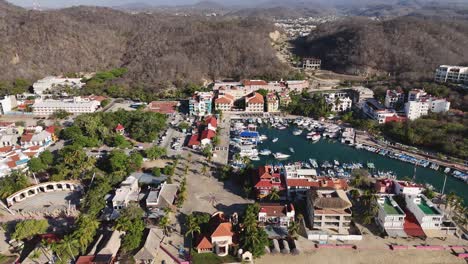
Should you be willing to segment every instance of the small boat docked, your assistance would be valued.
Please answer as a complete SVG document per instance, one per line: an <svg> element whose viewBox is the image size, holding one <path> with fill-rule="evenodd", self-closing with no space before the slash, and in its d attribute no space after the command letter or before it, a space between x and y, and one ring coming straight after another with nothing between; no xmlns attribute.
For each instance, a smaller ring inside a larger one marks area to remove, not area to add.
<svg viewBox="0 0 468 264"><path fill-rule="evenodd" d="M260 157L258 156L251 156L248 158L252 161L259 161L260 159Z"/></svg>
<svg viewBox="0 0 468 264"><path fill-rule="evenodd" d="M290 152L295 153L295 151L291 146L289 149Z"/></svg>
<svg viewBox="0 0 468 264"><path fill-rule="evenodd" d="M312 167L317 168L318 168L318 164L316 160L314 159L309 159L309 162Z"/></svg>
<svg viewBox="0 0 468 264"><path fill-rule="evenodd" d="M277 159L286 159L290 157L290 155L284 154L280 152L275 153L273 154L276 160Z"/></svg>
<svg viewBox="0 0 468 264"><path fill-rule="evenodd" d="M268 139L269 138L265 135L260 135L259 138L259 140L264 141Z"/></svg>
<svg viewBox="0 0 468 264"><path fill-rule="evenodd" d="M280 139L276 138L275 138L271 141L274 143L278 141Z"/></svg>
<svg viewBox="0 0 468 264"><path fill-rule="evenodd" d="M272 152L268 149L264 149L260 151L259 154L265 156L271 155Z"/></svg>
<svg viewBox="0 0 468 264"><path fill-rule="evenodd" d="M293 133L292 131L293 135L297 136L302 134L303 132L303 130L296 129L295 131L294 129Z"/></svg>
<svg viewBox="0 0 468 264"><path fill-rule="evenodd" d="M316 142L320 140L321 136L319 133L310 133L307 135L307 139L309 139L313 141L314 142Z"/></svg>

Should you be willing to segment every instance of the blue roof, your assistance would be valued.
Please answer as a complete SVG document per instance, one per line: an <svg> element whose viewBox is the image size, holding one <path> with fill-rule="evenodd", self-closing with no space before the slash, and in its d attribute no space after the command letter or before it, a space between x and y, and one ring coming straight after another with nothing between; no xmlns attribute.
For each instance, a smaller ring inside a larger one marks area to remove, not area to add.
<svg viewBox="0 0 468 264"><path fill-rule="evenodd" d="M259 133L254 131L250 132L252 131L244 131L240 133L240 136L243 137L259 137Z"/></svg>

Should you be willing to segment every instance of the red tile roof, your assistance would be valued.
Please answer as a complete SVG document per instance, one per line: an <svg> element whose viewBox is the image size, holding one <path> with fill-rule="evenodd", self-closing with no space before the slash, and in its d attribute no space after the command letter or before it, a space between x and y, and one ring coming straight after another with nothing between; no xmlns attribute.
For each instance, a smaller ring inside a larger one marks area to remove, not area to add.
<svg viewBox="0 0 468 264"><path fill-rule="evenodd" d="M407 118L402 116L394 115L395 116L387 117L385 119L385 123L390 122L402 122L407 120Z"/></svg>
<svg viewBox="0 0 468 264"><path fill-rule="evenodd" d="M264 99L262 95L258 93L254 92L251 96L246 98L246 102L249 104L262 104L264 103Z"/></svg>
<svg viewBox="0 0 468 264"><path fill-rule="evenodd" d="M206 130L203 131L201 135L201 140L206 139L211 139L215 137L216 135L216 133L214 131L206 129Z"/></svg>
<svg viewBox="0 0 468 264"><path fill-rule="evenodd" d="M265 213L269 216L286 216L286 213L289 212L294 211L294 208L292 204L287 204L273 203L269 204L265 203L261 203L259 204L260 208L260 212Z"/></svg>
<svg viewBox="0 0 468 264"><path fill-rule="evenodd" d="M8 157L12 160L10 161L14 161L15 162L20 160L19 156L18 155L15 155Z"/></svg>
<svg viewBox="0 0 468 264"><path fill-rule="evenodd" d="M0 153L4 153L9 152L14 148L11 146L4 146L6 147L1 147L0 149Z"/></svg>
<svg viewBox="0 0 468 264"><path fill-rule="evenodd" d="M119 123L115 129L117 131L123 131L125 129L124 126Z"/></svg>
<svg viewBox="0 0 468 264"><path fill-rule="evenodd" d="M0 127L14 127L15 125L15 123L13 122L0 122Z"/></svg>
<svg viewBox="0 0 468 264"><path fill-rule="evenodd" d="M232 228L232 224L230 222L226 222L218 225L218 226L213 232L211 235L211 237L229 236L233 236Z"/></svg>
<svg viewBox="0 0 468 264"><path fill-rule="evenodd" d="M33 151L38 150L42 147L40 146L32 146L28 148L29 151Z"/></svg>
<svg viewBox="0 0 468 264"><path fill-rule="evenodd" d="M29 133L25 134L22 135L24 136L22 136L20 141L23 142L30 142L32 140L33 134Z"/></svg>
<svg viewBox="0 0 468 264"><path fill-rule="evenodd" d="M191 136L189 141L188 144L189 147L193 146L197 146L200 145L199 136L198 134L195 134Z"/></svg>
<svg viewBox="0 0 468 264"><path fill-rule="evenodd" d="M213 246L209 240L208 240L206 236L203 236L197 244L196 248L199 249L212 249L213 247Z"/></svg>
<svg viewBox="0 0 468 264"><path fill-rule="evenodd" d="M17 167L16 166L16 162L14 161L11 161L7 162L8 167L11 168Z"/></svg>
<svg viewBox="0 0 468 264"><path fill-rule="evenodd" d="M209 124L214 127L216 128L217 126L217 120L214 116L210 116L206 118L205 121L207 125Z"/></svg>
<svg viewBox="0 0 468 264"><path fill-rule="evenodd" d="M56 126L50 126L48 127L44 130L50 133L50 134L54 134L57 128L58 130L58 127Z"/></svg>
<svg viewBox="0 0 468 264"><path fill-rule="evenodd" d="M23 152L24 154L30 158L35 156L37 153L38 152Z"/></svg>
<svg viewBox="0 0 468 264"><path fill-rule="evenodd" d="M219 97L215 100L215 104L232 104L234 100L229 98L225 96L221 96L223 97Z"/></svg>
<svg viewBox="0 0 468 264"><path fill-rule="evenodd" d="M91 95L87 97L90 100L92 100L100 102L104 101L104 100L108 98L104 96L92 95Z"/></svg>

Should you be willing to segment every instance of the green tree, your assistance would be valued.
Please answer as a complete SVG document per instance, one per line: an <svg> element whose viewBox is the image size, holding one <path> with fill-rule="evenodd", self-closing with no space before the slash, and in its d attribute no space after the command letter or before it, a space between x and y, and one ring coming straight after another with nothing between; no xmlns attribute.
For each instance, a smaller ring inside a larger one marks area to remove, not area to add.
<svg viewBox="0 0 468 264"><path fill-rule="evenodd" d="M77 226L75 230L72 235L75 240L77 240L81 253L84 254L89 245L94 241L94 237L98 228L100 224L98 220L92 216L87 214L81 214L77 221Z"/></svg>
<svg viewBox="0 0 468 264"><path fill-rule="evenodd" d="M160 177L161 175L161 169L157 167L154 167L152 170L152 175L156 177Z"/></svg>
<svg viewBox="0 0 468 264"><path fill-rule="evenodd" d="M30 171L33 172L40 172L46 170L48 166L42 162L43 161L39 158L32 157L28 162L28 166Z"/></svg>
<svg viewBox="0 0 468 264"><path fill-rule="evenodd" d="M64 110L56 110L52 115L53 118L56 119L65 119L72 114Z"/></svg>
<svg viewBox="0 0 468 264"><path fill-rule="evenodd" d="M297 222L293 221L291 222L290 223L288 227L288 232L289 236L295 239L297 239L299 230L299 224L298 226Z"/></svg>
<svg viewBox="0 0 468 264"><path fill-rule="evenodd" d="M144 211L137 205L131 205L121 210L120 215L116 220L115 229L120 231L124 231L125 233L122 243L122 250L125 252L129 252L135 249L140 245L142 237L142 233L145 227L142 219Z"/></svg>
<svg viewBox="0 0 468 264"><path fill-rule="evenodd" d="M53 164L54 158L53 154L48 150L44 150L39 156L40 160L46 165L50 165L49 166Z"/></svg>
<svg viewBox="0 0 468 264"><path fill-rule="evenodd" d="M8 196L29 186L30 184L28 177L23 173L19 171L13 171L11 174L6 176L2 178L0 178L0 198L3 199L7 198Z"/></svg>
<svg viewBox="0 0 468 264"><path fill-rule="evenodd" d="M167 150L168 149L156 146L155 146L152 147L145 150L145 154L148 159L155 160L160 158L163 156L167 155Z"/></svg>
<svg viewBox="0 0 468 264"><path fill-rule="evenodd" d="M162 228L167 235L168 227L169 227L171 223L170 222L169 216L167 214L165 215L160 219L158 224L160 228Z"/></svg>
<svg viewBox="0 0 468 264"><path fill-rule="evenodd" d="M127 171L128 157L123 151L119 150L114 150L110 153L109 158L110 172L121 171Z"/></svg>
<svg viewBox="0 0 468 264"><path fill-rule="evenodd" d="M246 250L250 251L255 258L262 256L264 253L265 246L269 244L268 236L263 228L258 227L258 222L257 218L259 210L258 204L254 204L252 205L248 205L245 212L243 222L244 229L241 231L240 238L242 248Z"/></svg>
<svg viewBox="0 0 468 264"><path fill-rule="evenodd" d="M110 99L103 99L105 100L101 101L100 106L103 108L110 104Z"/></svg>
<svg viewBox="0 0 468 264"><path fill-rule="evenodd" d="M276 201L280 199L281 198L279 192L279 190L275 188L273 188L268 195L268 199L272 201Z"/></svg>
<svg viewBox="0 0 468 264"><path fill-rule="evenodd" d="M47 220L37 220L31 219L29 220L24 220L16 224L14 233L12 234L12 238L16 239L17 240L29 239L36 235L46 233L47 230L49 226Z"/></svg>
<svg viewBox="0 0 468 264"><path fill-rule="evenodd" d="M201 233L201 229L199 224L195 216L192 215L194 214L191 214L186 217L186 224L185 222L186 231L185 236L188 236L190 233L190 248L192 248L192 242L194 238L194 233Z"/></svg>

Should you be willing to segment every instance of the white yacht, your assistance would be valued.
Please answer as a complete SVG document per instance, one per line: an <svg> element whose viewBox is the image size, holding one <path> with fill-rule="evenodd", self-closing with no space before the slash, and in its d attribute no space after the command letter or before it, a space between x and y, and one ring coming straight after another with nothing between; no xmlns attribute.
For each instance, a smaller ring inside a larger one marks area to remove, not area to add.
<svg viewBox="0 0 468 264"><path fill-rule="evenodd" d="M295 153L295 151L291 146L289 149L290 152Z"/></svg>
<svg viewBox="0 0 468 264"><path fill-rule="evenodd" d="M297 129L292 132L294 136L295 134L297 136L302 134L303 130Z"/></svg>
<svg viewBox="0 0 468 264"><path fill-rule="evenodd" d="M261 155L266 156L271 155L272 151L271 153L271 150L267 149L262 149L264 150L260 150L259 155Z"/></svg>
<svg viewBox="0 0 468 264"><path fill-rule="evenodd" d="M278 152L273 154L276 160L277 159L286 159L290 157L290 155L285 154Z"/></svg>
<svg viewBox="0 0 468 264"><path fill-rule="evenodd" d="M274 143L278 141L280 139L276 138L275 138L271 141Z"/></svg>

